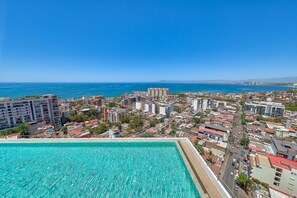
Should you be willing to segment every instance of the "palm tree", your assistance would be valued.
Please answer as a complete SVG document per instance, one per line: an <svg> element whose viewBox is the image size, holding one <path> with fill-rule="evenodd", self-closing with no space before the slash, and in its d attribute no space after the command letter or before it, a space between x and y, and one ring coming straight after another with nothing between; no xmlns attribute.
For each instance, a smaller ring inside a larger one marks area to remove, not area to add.
<svg viewBox="0 0 297 198"><path fill-rule="evenodd" d="M249 185L250 181L247 176L243 173L240 173L240 174L236 180L237 183L246 191L247 191L248 183Z"/></svg>

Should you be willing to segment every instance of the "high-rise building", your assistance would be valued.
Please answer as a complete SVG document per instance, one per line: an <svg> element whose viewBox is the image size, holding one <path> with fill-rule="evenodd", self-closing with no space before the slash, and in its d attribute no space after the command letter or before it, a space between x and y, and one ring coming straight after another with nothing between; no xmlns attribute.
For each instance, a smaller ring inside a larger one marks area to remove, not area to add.
<svg viewBox="0 0 297 198"><path fill-rule="evenodd" d="M138 110L143 110L144 108L144 103L142 102L136 102L135 104L135 108Z"/></svg>
<svg viewBox="0 0 297 198"><path fill-rule="evenodd" d="M170 93L170 89L168 88L149 88L148 91L148 95L153 98L155 99L159 99L165 97L163 96L168 96Z"/></svg>
<svg viewBox="0 0 297 198"><path fill-rule="evenodd" d="M108 110L107 113L107 121L110 122L121 122L126 114L127 114L127 111L125 110Z"/></svg>
<svg viewBox="0 0 297 198"><path fill-rule="evenodd" d="M148 112L154 114L156 113L156 108L155 104L150 102L151 103L146 103L144 107L144 112Z"/></svg>
<svg viewBox="0 0 297 198"><path fill-rule="evenodd" d="M104 98L103 96L95 96L93 97L94 103L94 105L101 107L103 106Z"/></svg>
<svg viewBox="0 0 297 198"><path fill-rule="evenodd" d="M158 103L159 109L159 114L163 115L167 117L171 116L170 115L174 110L174 105L172 103L166 104L168 103L164 104L166 103L160 103L159 105Z"/></svg>
<svg viewBox="0 0 297 198"><path fill-rule="evenodd" d="M206 110L207 109L212 109L214 106L214 100L213 100L209 98L196 98L198 99L194 99L192 103L192 105L194 109L194 111L198 111L201 112Z"/></svg>
<svg viewBox="0 0 297 198"><path fill-rule="evenodd" d="M275 117L281 117L283 116L285 111L285 107L284 105L280 103L270 102L246 102L244 106L244 111L247 113L256 114L264 116Z"/></svg>
<svg viewBox="0 0 297 198"><path fill-rule="evenodd" d="M0 101L0 128L7 128L13 126L17 126L23 123L28 122L40 122L44 121L48 124L52 124L56 130L60 129L61 125L60 117L59 113L58 100L55 95L47 94L49 95L44 95L40 97L30 97L14 100L4 100Z"/></svg>

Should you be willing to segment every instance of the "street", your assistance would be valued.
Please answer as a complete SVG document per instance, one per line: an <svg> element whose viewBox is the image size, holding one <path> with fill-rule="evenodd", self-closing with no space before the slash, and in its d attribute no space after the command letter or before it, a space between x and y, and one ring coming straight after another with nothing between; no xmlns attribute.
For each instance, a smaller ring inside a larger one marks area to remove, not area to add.
<svg viewBox="0 0 297 198"><path fill-rule="evenodd" d="M241 113L242 111L241 106L239 110L236 114L234 120L234 126L230 134L228 141L228 145L226 151L225 157L224 164L221 170L221 174L219 178L224 186L233 197L238 197L238 191L240 190L242 195L242 191L239 187L239 189L235 189L236 184L235 181L236 174L240 174L240 167L242 167L243 163L242 155L241 150L243 150L242 144L241 146L240 144L240 140L243 136L244 132L242 123L241 122ZM232 161L235 160L235 163Z"/></svg>

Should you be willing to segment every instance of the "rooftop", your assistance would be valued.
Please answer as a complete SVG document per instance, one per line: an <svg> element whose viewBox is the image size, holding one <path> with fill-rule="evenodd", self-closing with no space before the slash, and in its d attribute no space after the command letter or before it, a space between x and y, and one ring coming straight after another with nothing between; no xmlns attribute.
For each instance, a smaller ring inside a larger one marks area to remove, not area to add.
<svg viewBox="0 0 297 198"><path fill-rule="evenodd" d="M269 158L272 165L273 166L288 170L292 170L293 169L297 170L297 162L287 159L277 156L270 155Z"/></svg>
<svg viewBox="0 0 297 198"><path fill-rule="evenodd" d="M225 132L228 132L228 129L224 127L217 125L212 124L209 124L205 125L205 127L214 129Z"/></svg>
<svg viewBox="0 0 297 198"><path fill-rule="evenodd" d="M253 156L251 154L250 160L251 166L260 165L272 168L272 167L284 169L291 171L293 169L297 170L297 162L277 156L271 155L266 155L258 154Z"/></svg>

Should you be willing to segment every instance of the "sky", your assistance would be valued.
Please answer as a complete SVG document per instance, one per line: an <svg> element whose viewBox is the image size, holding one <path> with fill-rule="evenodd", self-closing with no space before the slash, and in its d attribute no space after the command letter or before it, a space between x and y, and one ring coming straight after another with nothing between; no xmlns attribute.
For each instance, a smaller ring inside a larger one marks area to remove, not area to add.
<svg viewBox="0 0 297 198"><path fill-rule="evenodd" d="M0 82L149 82L163 80L235 80L273 78L292 76L297 76L297 0L291 0L153 0L41 0L0 0Z"/></svg>

